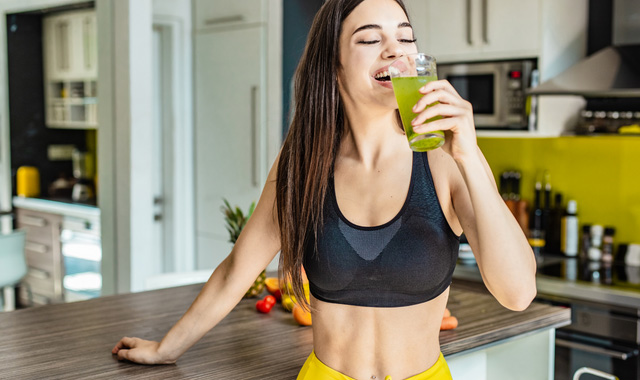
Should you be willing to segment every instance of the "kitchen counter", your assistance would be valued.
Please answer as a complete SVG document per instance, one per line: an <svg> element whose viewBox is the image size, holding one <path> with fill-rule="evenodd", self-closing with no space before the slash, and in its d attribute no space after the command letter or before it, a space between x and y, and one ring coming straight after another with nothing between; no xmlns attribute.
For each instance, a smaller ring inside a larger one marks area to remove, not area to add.
<svg viewBox="0 0 640 380"><path fill-rule="evenodd" d="M136 336L159 341L185 311L201 289L201 284L107 297L74 303L50 305L0 314L0 371L2 377L26 379L53 378L125 378L148 379L171 378L256 379L294 379L312 348L312 328L298 326L290 314L277 305L270 314L260 314L255 311L255 299L245 299L217 326L180 358L176 365L156 366L142 366L119 361L109 351L122 336ZM523 312L513 312L501 307L490 294L474 292L466 285L453 282L448 307L459 320L458 329L440 332L441 349L452 367L456 357L471 352L477 352L520 337L552 330L570 322L570 310L536 303ZM531 361L530 357L524 355L523 360Z"/></svg>
<svg viewBox="0 0 640 380"><path fill-rule="evenodd" d="M17 197L13 197L13 205L14 207L43 212L81 218L100 218L100 209L96 205L85 203L73 202L68 199L55 199L35 198Z"/></svg>
<svg viewBox="0 0 640 380"><path fill-rule="evenodd" d="M628 287L625 288L582 281L574 281L548 276L541 274L539 268L536 278L538 297L550 296L559 300L566 299L581 300L581 301L602 303L619 307L640 309L640 290L634 290ZM458 264L453 275L454 279L464 280L481 283L482 279L477 265L462 265Z"/></svg>

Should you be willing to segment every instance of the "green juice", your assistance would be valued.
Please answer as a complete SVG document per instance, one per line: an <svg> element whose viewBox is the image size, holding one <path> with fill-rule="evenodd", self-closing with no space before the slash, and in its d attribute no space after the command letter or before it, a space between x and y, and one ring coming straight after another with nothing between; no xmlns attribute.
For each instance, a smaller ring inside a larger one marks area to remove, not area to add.
<svg viewBox="0 0 640 380"><path fill-rule="evenodd" d="M417 115L412 110L413 106L424 96L418 91L422 86L431 81L437 80L437 76L422 76L418 77L397 77L391 79L403 125L409 143L412 150L422 152L435 149L444 144L444 132L438 131L420 134L414 132L411 122ZM424 121L426 123L443 118L440 115Z"/></svg>

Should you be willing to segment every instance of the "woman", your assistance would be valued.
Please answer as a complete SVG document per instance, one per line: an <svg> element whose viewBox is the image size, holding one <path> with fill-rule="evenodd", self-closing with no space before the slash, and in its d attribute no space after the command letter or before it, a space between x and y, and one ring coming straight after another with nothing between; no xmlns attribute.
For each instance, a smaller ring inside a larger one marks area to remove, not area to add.
<svg viewBox="0 0 640 380"><path fill-rule="evenodd" d="M225 316L237 304L248 287L280 250L281 278L291 278L297 299L304 299L300 269L303 264L310 282L314 349L300 373L298 379L405 379L451 379L450 374L439 348L439 328L446 304L460 235L464 231L472 247L486 286L500 303L511 310L524 310L535 296L535 259L524 235L499 195L490 169L477 145L471 105L460 97L447 81L433 81L422 88L423 97L414 108L416 117L413 123L417 132L445 130L446 142L442 148L426 153L412 153L398 119L397 106L388 78L379 78L394 59L418 51L404 6L400 0L327 0L316 16L296 76L296 108L290 131L265 186L255 212L229 255L213 274L187 312L159 343L124 337L112 350L119 358L147 364L172 363ZM445 118L423 125L424 121L438 114Z"/></svg>

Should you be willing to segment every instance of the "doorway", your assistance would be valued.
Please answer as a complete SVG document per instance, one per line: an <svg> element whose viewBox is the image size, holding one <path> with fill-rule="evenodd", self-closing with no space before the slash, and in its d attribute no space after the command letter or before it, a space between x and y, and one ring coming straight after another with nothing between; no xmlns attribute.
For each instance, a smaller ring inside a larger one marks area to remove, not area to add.
<svg viewBox="0 0 640 380"><path fill-rule="evenodd" d="M176 270L173 243L174 219L173 172L174 152L172 143L174 131L173 103L170 95L172 91L173 75L172 27L165 24L153 23L153 113L152 121L153 129L152 154L152 170L154 199L154 217L152 251L160 264L162 273L172 272Z"/></svg>

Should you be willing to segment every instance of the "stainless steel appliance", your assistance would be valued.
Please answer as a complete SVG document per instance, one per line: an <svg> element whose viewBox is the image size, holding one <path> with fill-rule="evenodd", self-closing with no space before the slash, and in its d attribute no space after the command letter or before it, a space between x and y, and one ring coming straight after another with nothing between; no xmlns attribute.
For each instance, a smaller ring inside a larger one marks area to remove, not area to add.
<svg viewBox="0 0 640 380"><path fill-rule="evenodd" d="M535 122L530 123L527 102L527 98L525 93L536 79L536 59L473 63L442 64L438 66L438 77L449 81L463 98L472 103L473 107L476 130L535 130Z"/></svg>
<svg viewBox="0 0 640 380"><path fill-rule="evenodd" d="M555 379L560 380L570 379L578 368L586 366L616 375L621 379L640 379L640 267L632 267L620 262L607 265L600 262L584 261L574 258L546 257L538 270L539 275L563 279L573 290L565 291L563 295L546 293L540 287L537 300L572 308L572 324L556 330L556 346ZM627 297L637 291L637 300L627 298L627 302L621 302L618 296L623 294ZM582 379L597 379L586 375ZM578 289L582 294L571 294ZM588 285L593 285L592 291Z"/></svg>

